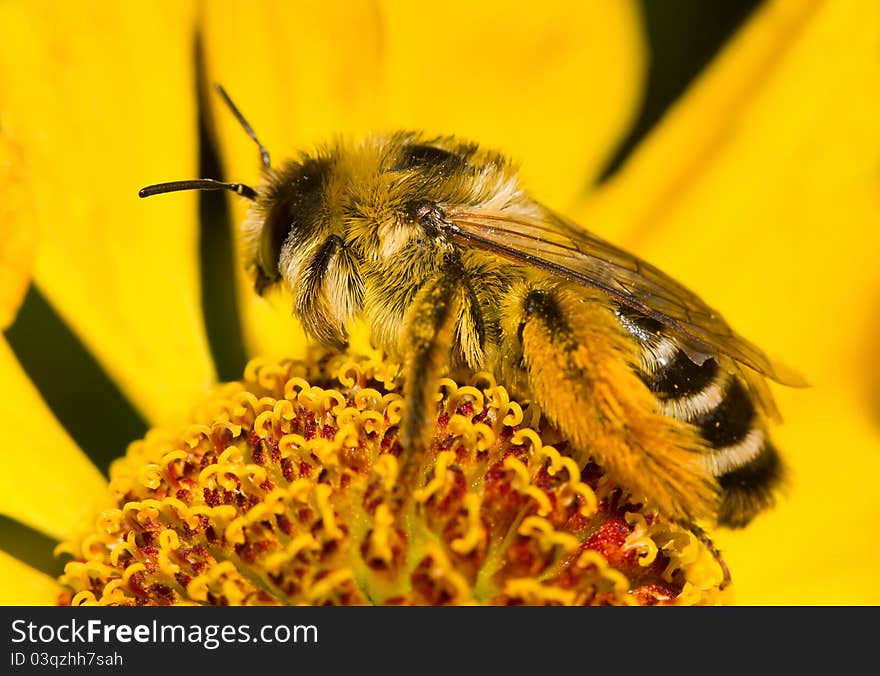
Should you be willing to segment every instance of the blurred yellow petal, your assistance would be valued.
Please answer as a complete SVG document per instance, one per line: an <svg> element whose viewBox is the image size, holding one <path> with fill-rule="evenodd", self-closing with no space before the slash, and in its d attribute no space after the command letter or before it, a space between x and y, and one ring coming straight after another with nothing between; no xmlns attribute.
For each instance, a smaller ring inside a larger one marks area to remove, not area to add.
<svg viewBox="0 0 880 676"><path fill-rule="evenodd" d="M35 278L43 292L143 414L155 423L165 421L184 411L215 378L200 316L196 195L138 201L137 190L146 184L195 174L197 151L193 67L193 12L190 3L170 2L151 4L150 9L108 1L88 3L10 2L0 3L0 113L6 131L22 145L32 186L39 240Z"/></svg>
<svg viewBox="0 0 880 676"><path fill-rule="evenodd" d="M107 491L106 481L57 421L19 364L5 340L0 338L0 417L7 432L3 451L0 455L0 512L57 539L65 538L79 531L105 503ZM102 413L95 410L96 417Z"/></svg>
<svg viewBox="0 0 880 676"><path fill-rule="evenodd" d="M11 324L22 301L32 275L35 235L30 189L25 177L24 161L20 147L4 131L0 119L0 183L4 188L3 198L0 202L0 330Z"/></svg>
<svg viewBox="0 0 880 676"><path fill-rule="evenodd" d="M0 585L0 606L7 606L20 605L24 606L55 605L62 590L55 579L28 566L19 560L0 550L0 579L13 582Z"/></svg>
<svg viewBox="0 0 880 676"><path fill-rule="evenodd" d="M266 0L245 5L228 0L204 4L202 22L208 81L223 84L277 161L292 156L297 152L340 133L365 133L381 121L382 53L381 16L374 2L360 1L345 3L273 2ZM260 164L257 149L212 90L208 98L230 176L255 183L259 177Z"/></svg>
<svg viewBox="0 0 880 676"><path fill-rule="evenodd" d="M645 52L636 2L555 3L532 0L525 2L480 2L414 3L403 0L389 0L386 4L387 104L386 123L393 127L420 128L439 133L453 133L501 149L522 162L524 183L544 202L565 210L600 170L631 122L642 96Z"/></svg>
<svg viewBox="0 0 880 676"><path fill-rule="evenodd" d="M814 386L811 390L777 390L781 409L787 420L777 437L792 466L791 502L743 533L726 539L741 603L774 602L845 603L860 597L846 578L863 579L879 550L870 535L880 514L876 485L880 430L866 419L869 408L864 396L877 365L876 338L880 275L875 256L880 249L880 55L880 7L877 3L793 1L768 3L690 90L613 181L595 197L583 221L600 234L626 244L694 288L745 334L804 373ZM774 576L792 591L784 592L770 584ZM836 523L833 534L824 533L821 525Z"/></svg>
<svg viewBox="0 0 880 676"><path fill-rule="evenodd" d="M634 2L563 4L533 2L511 8L510 4L453 2L435 6L393 1L322 5L264 2L245 6L230 2L208 3L205 8L205 45L209 79L227 87L277 161L338 134L356 135L376 129L420 128L439 133L454 133L504 150L522 161L526 184L545 201L565 209L599 171L630 122L640 98L645 59L640 22ZM279 320L245 283L241 289L249 351L269 355L289 354L299 334L287 317L289 306L282 307ZM226 111L218 110L213 96L218 134L224 149L228 177L254 184L258 176L258 152ZM237 209L235 222L240 223L244 209Z"/></svg>
<svg viewBox="0 0 880 676"><path fill-rule="evenodd" d="M864 415L864 403L855 400L851 391L840 389L812 391L807 402L783 407L787 423L776 431L778 445L787 450L792 472L788 493L779 506L742 531L717 533L716 538L734 575L734 602L740 604L801 605L880 605L880 588L877 583L880 523L876 485L880 470L880 450L876 423Z"/></svg>

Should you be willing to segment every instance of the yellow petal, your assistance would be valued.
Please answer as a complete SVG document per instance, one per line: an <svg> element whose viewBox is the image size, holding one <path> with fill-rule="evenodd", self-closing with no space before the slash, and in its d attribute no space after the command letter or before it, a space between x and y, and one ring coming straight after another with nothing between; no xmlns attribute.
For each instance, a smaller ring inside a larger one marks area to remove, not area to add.
<svg viewBox="0 0 880 676"><path fill-rule="evenodd" d="M108 498L106 481L56 420L19 364L5 339L0 339L0 417L7 432L3 451L0 455L0 512L59 540L70 537L91 521Z"/></svg>
<svg viewBox="0 0 880 676"><path fill-rule="evenodd" d="M22 301L32 274L35 238L30 187L25 177L24 161L20 147L4 131L0 119L0 183L4 188L3 198L0 202L0 330L11 324Z"/></svg>
<svg viewBox="0 0 880 676"><path fill-rule="evenodd" d="M865 415L864 401L857 401L852 392L843 390L825 391L815 388L805 394L807 401L786 408L787 422L777 433L778 445L786 450L793 469L789 489L779 506L742 531L717 533L716 542L722 550L733 574L734 601L742 605L880 605L877 534L880 530L880 511L877 498L877 478L880 474L880 457L876 423Z"/></svg>
<svg viewBox="0 0 880 676"><path fill-rule="evenodd" d="M185 409L215 378L200 315L195 194L139 202L136 191L145 184L194 175L197 152L193 70L193 13L190 2L151 3L150 9L107 0L82 6L75 3L9 2L0 3L0 111L6 131L22 144L32 185L39 240L35 277L42 291L144 415L154 422L166 421Z"/></svg>
<svg viewBox="0 0 880 676"><path fill-rule="evenodd" d="M19 560L0 550L0 579L6 581L0 588L0 605L6 606L23 605L21 606L55 605L62 590L56 581L51 577L28 566Z"/></svg>
<svg viewBox="0 0 880 676"><path fill-rule="evenodd" d="M645 54L637 3L623 2L552 3L533 0L526 2L478 2L414 3L403 0L389 0L386 4L387 73L386 122L393 127L416 127L439 133L453 133L501 149L521 161L525 184L543 201L558 208L567 208L599 171L629 125L642 95Z"/></svg>
<svg viewBox="0 0 880 676"><path fill-rule="evenodd" d="M434 6L394 1L319 5L304 2L239 4L217 2L205 4L204 32L209 79L224 83L276 161L338 134L357 135L371 130L407 127L470 137L508 152L523 161L526 182L544 201L566 207L601 167L631 120L640 96L644 63L642 37L635 2L589 3L567 6L535 2L511 12L508 4L459 2ZM284 355L303 340L288 318L290 304L280 304L279 320L245 282L241 294L247 345L252 353ZM230 179L256 182L259 168L257 150L213 95L214 116ZM235 221L240 224L244 209L238 208Z"/></svg>
<svg viewBox="0 0 880 676"><path fill-rule="evenodd" d="M869 534L880 518L880 507L868 479L876 476L880 431L867 420L869 409L864 396L877 369L876 338L880 275L875 256L880 249L880 193L877 174L880 163L880 7L878 3L810 2L769 2L683 98L609 186L596 196L584 219L597 232L627 244L692 287L726 315L739 330L804 373L814 390L777 390L786 424L778 431L779 444L792 465L791 503L730 539L727 553L740 586L740 602L846 603L875 597L877 545ZM829 534L822 527L840 523L843 529ZM848 578L873 584L850 584Z"/></svg>

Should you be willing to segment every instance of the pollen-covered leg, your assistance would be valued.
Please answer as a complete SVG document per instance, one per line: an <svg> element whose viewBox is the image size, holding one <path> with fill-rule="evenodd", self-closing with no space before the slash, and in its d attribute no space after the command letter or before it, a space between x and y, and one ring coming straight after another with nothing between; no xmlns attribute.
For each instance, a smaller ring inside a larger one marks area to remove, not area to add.
<svg viewBox="0 0 880 676"><path fill-rule="evenodd" d="M412 456L423 453L432 431L429 426L435 420L431 412L434 408L433 401L443 370L448 367L451 349L462 303L462 270L454 259L445 264L441 272L419 290L405 316L401 350L404 357L404 387L407 405L401 425L401 440L409 464L413 460Z"/></svg>
<svg viewBox="0 0 880 676"><path fill-rule="evenodd" d="M571 441L577 459L582 462L591 457L632 491L635 500L645 498L672 519L687 523L714 517L717 509L718 486L701 459L704 443L692 426L660 414L657 400L632 369L638 357L635 346L615 320L612 311L601 300L557 283L519 284L505 306L502 330L506 344L521 349L523 367L530 391L548 417Z"/></svg>

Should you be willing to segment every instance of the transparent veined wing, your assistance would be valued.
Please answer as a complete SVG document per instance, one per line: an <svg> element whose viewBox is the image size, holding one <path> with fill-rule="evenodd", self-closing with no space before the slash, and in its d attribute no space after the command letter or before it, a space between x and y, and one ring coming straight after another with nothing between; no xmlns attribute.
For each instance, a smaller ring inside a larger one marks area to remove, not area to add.
<svg viewBox="0 0 880 676"><path fill-rule="evenodd" d="M661 323L696 351L708 354L722 354L782 384L793 386L806 386L804 378L787 367L769 359L762 350L733 330L720 314L687 288L654 266L594 235L562 216L548 210L537 216L512 215L497 211L456 209L448 212L443 225L447 235L461 246L483 249L514 262L540 269L572 282L597 289L612 299Z"/></svg>

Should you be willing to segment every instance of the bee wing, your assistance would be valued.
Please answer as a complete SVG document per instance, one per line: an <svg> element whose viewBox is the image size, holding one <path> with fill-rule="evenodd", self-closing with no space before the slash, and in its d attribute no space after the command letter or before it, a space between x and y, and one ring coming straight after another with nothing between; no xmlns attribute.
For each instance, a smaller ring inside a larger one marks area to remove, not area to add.
<svg viewBox="0 0 880 676"><path fill-rule="evenodd" d="M780 383L792 386L806 386L800 375L783 365L773 362L755 345L735 332L717 312L703 302L698 296L654 266L582 229L576 224L548 210L540 216L513 216L498 212L455 210L447 215L446 231L453 240L463 246L487 250L515 262L543 270L578 284L595 288L618 302L658 321L683 340L698 361L712 354L722 354Z"/></svg>

